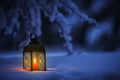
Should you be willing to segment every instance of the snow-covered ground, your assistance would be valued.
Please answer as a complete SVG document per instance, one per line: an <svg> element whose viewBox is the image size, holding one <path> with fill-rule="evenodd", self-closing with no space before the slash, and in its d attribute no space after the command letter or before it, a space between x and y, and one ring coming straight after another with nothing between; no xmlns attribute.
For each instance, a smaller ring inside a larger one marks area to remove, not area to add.
<svg viewBox="0 0 120 80"><path fill-rule="evenodd" d="M78 54L71 56L65 56L65 54L60 55L62 54L57 55L55 54L47 55L47 71L26 71L22 69L22 55L17 55L15 54L10 56L10 54L6 55L8 56L2 54L0 57L0 80L120 80L120 54L118 53L104 53L85 53L85 52L83 53L78 55Z"/></svg>

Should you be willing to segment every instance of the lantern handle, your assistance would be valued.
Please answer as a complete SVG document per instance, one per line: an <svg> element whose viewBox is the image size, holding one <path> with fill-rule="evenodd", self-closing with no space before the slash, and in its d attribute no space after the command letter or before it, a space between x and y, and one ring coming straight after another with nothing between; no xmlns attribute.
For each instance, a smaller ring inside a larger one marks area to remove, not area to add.
<svg viewBox="0 0 120 80"><path fill-rule="evenodd" d="M34 39L36 40L37 38L37 34L34 32L33 31L30 35L30 38L31 40ZM32 38L32 35L36 36L34 37L36 38Z"/></svg>

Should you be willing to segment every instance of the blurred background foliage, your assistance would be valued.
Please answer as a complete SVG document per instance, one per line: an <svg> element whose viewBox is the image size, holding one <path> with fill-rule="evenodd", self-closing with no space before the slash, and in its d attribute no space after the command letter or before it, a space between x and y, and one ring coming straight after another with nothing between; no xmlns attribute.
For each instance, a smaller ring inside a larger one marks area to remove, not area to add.
<svg viewBox="0 0 120 80"><path fill-rule="evenodd" d="M79 49L83 48L89 50L98 51L113 51L119 49L120 45L120 18L119 13L120 15L120 11L119 6L120 8L119 0L64 0L13 0L0 0L0 50L16 50L22 48L29 42L29 35L31 32L35 32L38 34L39 38L39 42L47 47L62 47L65 43L65 46L68 46L67 50L70 51L70 49L75 48L75 46L80 47ZM68 27L64 30L64 25ZM64 22L59 22L62 21Z"/></svg>

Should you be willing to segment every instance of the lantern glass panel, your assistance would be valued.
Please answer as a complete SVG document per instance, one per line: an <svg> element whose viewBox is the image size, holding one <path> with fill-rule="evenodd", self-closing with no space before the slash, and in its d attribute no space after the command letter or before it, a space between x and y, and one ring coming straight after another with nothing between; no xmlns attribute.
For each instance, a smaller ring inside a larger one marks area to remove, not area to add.
<svg viewBox="0 0 120 80"><path fill-rule="evenodd" d="M39 62L41 63L40 66L40 70L44 70L45 68L45 60L44 62L45 58L44 52L40 51L42 52L39 54Z"/></svg>
<svg viewBox="0 0 120 80"><path fill-rule="evenodd" d="M23 66L24 64L24 69L29 70L31 70L31 56L30 52L25 52L24 54L24 58L23 59L24 63Z"/></svg>
<svg viewBox="0 0 120 80"><path fill-rule="evenodd" d="M32 52L32 64L33 70L44 70L45 66L44 63L45 65L44 61L45 63L44 58L44 52L42 51L35 51L37 52Z"/></svg>

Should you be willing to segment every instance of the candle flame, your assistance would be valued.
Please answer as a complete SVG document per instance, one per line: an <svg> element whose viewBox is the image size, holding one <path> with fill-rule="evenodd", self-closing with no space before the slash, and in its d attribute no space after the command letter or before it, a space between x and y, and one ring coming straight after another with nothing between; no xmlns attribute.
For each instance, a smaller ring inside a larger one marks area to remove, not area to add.
<svg viewBox="0 0 120 80"><path fill-rule="evenodd" d="M32 61L35 63L36 63L36 58Z"/></svg>

